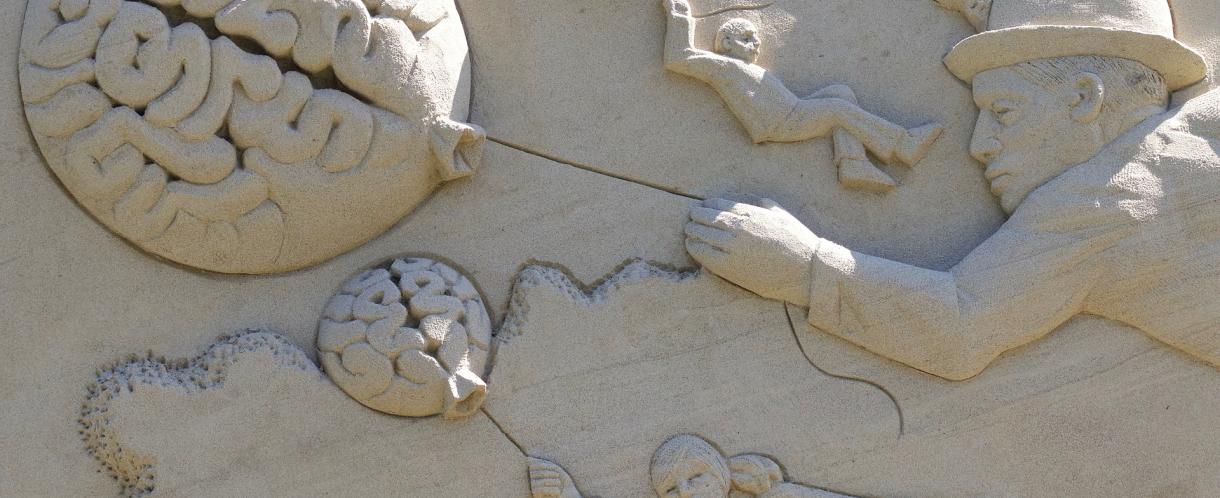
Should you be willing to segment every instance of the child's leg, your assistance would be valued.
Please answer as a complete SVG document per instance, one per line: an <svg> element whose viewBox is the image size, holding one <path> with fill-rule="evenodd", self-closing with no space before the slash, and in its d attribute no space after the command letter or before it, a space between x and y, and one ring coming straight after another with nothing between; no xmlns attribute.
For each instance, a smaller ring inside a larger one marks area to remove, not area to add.
<svg viewBox="0 0 1220 498"><path fill-rule="evenodd" d="M834 157L836 165L840 165L845 159L867 159L866 152L863 144L853 135L843 128L834 128L833 135ZM831 85L820 90L807 98L811 99L826 98L838 98L853 104L857 103L856 96L850 88L844 85Z"/></svg>
<svg viewBox="0 0 1220 498"><path fill-rule="evenodd" d="M840 128L845 129L858 139L870 150L884 161L890 162L896 159L907 164L914 164L924 156L941 133L941 126L935 123L908 130L859 108L854 94L848 87L841 85L832 85L798 102L794 109L780 126L772 133L773 137L770 141L800 141L824 136L834 129Z"/></svg>
<svg viewBox="0 0 1220 498"><path fill-rule="evenodd" d="M896 184L887 174L876 167L867 156L865 148L861 141L841 126L833 130L832 138L834 163L838 169L840 183L849 188L879 192L884 192L893 188ZM839 98L854 104L856 100L853 90L844 85L833 85L823 89L811 96L813 98Z"/></svg>
<svg viewBox="0 0 1220 498"><path fill-rule="evenodd" d="M824 96L802 99L781 125L773 132L771 141L782 142L792 142L827 136L836 128L843 128L879 157L888 162L893 158L896 150L906 130L899 126L865 111L850 101L841 97ZM837 89L833 93L849 96Z"/></svg>

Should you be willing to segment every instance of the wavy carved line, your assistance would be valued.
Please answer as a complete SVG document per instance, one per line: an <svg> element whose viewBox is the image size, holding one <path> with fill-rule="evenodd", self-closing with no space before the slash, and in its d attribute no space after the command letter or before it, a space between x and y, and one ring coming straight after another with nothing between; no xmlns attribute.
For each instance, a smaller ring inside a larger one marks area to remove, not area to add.
<svg viewBox="0 0 1220 498"><path fill-rule="evenodd" d="M98 373L94 381L88 388L78 421L81 436L87 450L120 485L122 496L135 497L150 495L156 488L155 457L138 453L128 447L112 424L110 409L113 401L134 392L135 386L145 385L176 389L188 395L223 386L229 369L244 355L259 352L270 353L277 366L295 368L307 373L321 374L305 353L277 334L254 330L246 330L235 335L222 338L197 356L188 360L168 361L164 359L134 358Z"/></svg>

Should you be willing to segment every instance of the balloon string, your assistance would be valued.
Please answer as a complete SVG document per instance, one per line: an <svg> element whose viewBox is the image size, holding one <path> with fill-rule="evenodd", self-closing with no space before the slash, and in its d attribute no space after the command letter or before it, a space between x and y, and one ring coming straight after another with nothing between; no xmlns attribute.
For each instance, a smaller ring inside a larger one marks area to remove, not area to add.
<svg viewBox="0 0 1220 498"><path fill-rule="evenodd" d="M704 18L713 16L727 12L734 11L761 10L772 6L776 2L770 2L765 4L738 6L726 7L709 12L697 15L692 15L693 18Z"/></svg>

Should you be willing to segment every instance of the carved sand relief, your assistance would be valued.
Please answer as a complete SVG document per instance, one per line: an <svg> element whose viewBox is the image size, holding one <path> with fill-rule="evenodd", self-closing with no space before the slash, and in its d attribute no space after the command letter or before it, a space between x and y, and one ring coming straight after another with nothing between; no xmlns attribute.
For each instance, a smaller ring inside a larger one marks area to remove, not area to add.
<svg viewBox="0 0 1220 498"><path fill-rule="evenodd" d="M728 457L706 440L696 435L683 434L671 438L661 445L653 455L649 472L652 486L658 498L717 498L742 497L773 498L849 498L848 496L786 481L783 471L778 463L766 456L757 454L744 454Z"/></svg>
<svg viewBox="0 0 1220 498"><path fill-rule="evenodd" d="M665 441L653 454L648 471L650 486L658 498L850 498L849 496L787 481L780 465L769 457L758 454L744 454L728 457L710 442L696 435L680 434ZM528 473L532 498L582 498L581 494L568 473L562 466L545 459L529 457Z"/></svg>
<svg viewBox="0 0 1220 498"><path fill-rule="evenodd" d="M940 377L961 381L976 376L1002 353L1040 339L1076 315L1093 314L1135 326L1163 342L1220 367L1220 309L1211 298L1220 287L1214 267L1220 262L1220 212L1197 207L1214 204L1220 193L1220 122L1214 114L1220 95L1216 90L1167 113L1170 92L1203 79L1207 66L1197 53L1174 39L1172 11L1164 0L1130 0L1083 6L1004 0L990 3L988 30L959 42L945 58L947 68L972 87L979 113L970 154L985 166L984 174L1009 219L999 230L947 272L923 268L854 251L820 237L773 201L740 202L712 199L693 209L685 232L688 252L709 270L763 296L808 308L807 323L870 351ZM976 4L940 3L961 10L987 12Z"/></svg>
<svg viewBox="0 0 1220 498"><path fill-rule="evenodd" d="M622 461L640 463L639 440L691 430L740 446L779 448L797 475L850 464L888 441L892 405L852 378L822 375L778 304L762 301L711 276L709 271L763 297L799 306L809 325L874 353L963 386L1010 381L973 378L1003 353L1042 338L1077 314L1099 315L1138 327L1152 337L1220 367L1215 296L1220 290L1220 214L1214 210L1220 190L1220 94L1213 92L1167 113L1169 92L1201 78L1201 59L1174 38L1165 0L1125 0L1067 10L1020 0L936 0L985 32L956 46L945 64L973 89L980 112L971 150L1010 221L962 262L947 271L922 268L858 252L821 237L773 201L706 200L691 209L684 233L688 251L708 272L673 271L639 262L625 266L590 289L553 267L528 266L518 278L500 342L508 359L498 371L500 391L486 409L506 439L562 457L599 489L682 497L843 497L792 481L775 459L755 453L730 457L703 436L671 437L652 454L645 488L621 484ZM418 115L396 85L413 81L367 71L347 81L338 59L360 17L287 0L223 5L186 0L180 5L50 0L44 4L58 24L29 51L54 62L21 64L28 115L39 141L60 145L61 175L69 189L95 189L81 204L108 212L120 233L169 258L244 268L277 266L288 250L311 254L340 239L288 228L293 195L304 195L303 211L364 226L363 208L320 201L336 193L310 181L364 172L383 157L417 166L398 147L411 143L427 149L426 177L438 181L469 174L480 133L432 110L433 93L417 92L428 103ZM317 350L328 375L347 395L374 410L401 416L463 418L480 410L488 391L492 328L483 297L468 278L441 261L402 257L356 275L328 302L318 325ZM734 19L721 27L714 52L700 53L688 42L677 68L714 85L757 142L804 140L830 134L844 186L883 191L894 185L864 154L914 164L941 132L936 125L906 130L859 109L850 87L833 85L795 103L792 111L751 118L772 104L757 93L731 91L742 75L774 92L788 92L752 62L759 46L753 24ZM237 355L269 353L276 363L318 377L318 369L282 337L257 332L223 340L193 361L136 360L99 374L79 419L88 449L132 496L153 491L155 459L125 446L111 423L111 401L151 386L193 394L221 386ZM424 1L366 2L367 31L406 29L418 43L455 13ZM528 457L528 488L534 498L581 497L571 474L555 462ZM263 27L332 24L332 44ZM702 57L736 72L728 78L681 65ZM402 171L362 177L360 186L396 188ZM682 0L667 0L671 26L696 19ZM73 39L92 35L93 52L78 60ZM389 190L372 202L401 203L402 191ZM214 26L182 21L182 14L215 19Z"/></svg>
<svg viewBox="0 0 1220 498"><path fill-rule="evenodd" d="M948 10L960 13L975 30L980 32L986 30L989 20L991 8L992 0L933 0L940 6Z"/></svg>
<svg viewBox="0 0 1220 498"><path fill-rule="evenodd" d="M528 457L528 475L531 498L583 498L581 494L568 473L563 467L553 462L540 458Z"/></svg>
<svg viewBox="0 0 1220 498"><path fill-rule="evenodd" d="M422 258L402 258L364 272L344 284L340 292L331 298L319 323L318 348L322 365L331 379L353 398L372 409L396 415L418 417L442 414L446 419L467 417L479 409L487 393L484 377L490 348L491 323L481 296L469 279L445 264Z"/></svg>
<svg viewBox="0 0 1220 498"><path fill-rule="evenodd" d="M228 273L271 273L309 266L350 249L378 235L421 203L439 183L469 175L478 164L483 135L478 127L464 123L469 90L465 38L451 0L386 1L322 0L249 1L151 0L146 3L118 0L32 0L28 5L21 46L20 77L27 120L50 167L80 204L105 225L148 252L197 268Z"/></svg>
<svg viewBox="0 0 1220 498"><path fill-rule="evenodd" d="M667 436L688 432L704 434L729 447L746 448L783 456L793 481L832 483L822 470L849 462L858 455L890 443L898 434L898 416L890 399L873 385L823 375L802 355L784 311L705 272L671 271L635 260L588 287L552 267L531 265L519 274L504 322L496 335L496 361L489 382L493 388L484 411L531 456L545 457L550 463L531 462L534 496L573 496L578 490L587 496L643 498L657 496L648 474L650 456Z"/></svg>
<svg viewBox="0 0 1220 498"><path fill-rule="evenodd" d="M112 425L112 409L116 400L150 388L169 389L188 395L223 386L233 364L245 357L257 354L269 354L274 365L300 371L320 378L320 373L303 352L279 335L260 331L247 331L228 338L222 338L197 357L186 361L172 362L148 358L129 361L100 372L88 390L85 402L81 406L79 422L86 449L120 485L122 496L144 496L152 493L156 487L155 456L131 448L121 432Z"/></svg>
<svg viewBox="0 0 1220 498"><path fill-rule="evenodd" d="M689 0L662 0L668 19L664 56L665 67L671 71L701 80L714 88L756 144L771 142L799 142L832 135L834 162L839 169L840 183L849 188L885 192L896 186L895 181L871 162L868 152L884 161L913 165L923 158L943 130L939 124L933 123L908 130L859 108L855 93L845 85L831 85L803 98L797 97L775 75L755 63L762 48L757 26L749 20L740 18L730 19L719 28L711 51L697 48L695 33L696 18Z"/></svg>
<svg viewBox="0 0 1220 498"><path fill-rule="evenodd" d="M118 493L110 486L92 491L88 496L525 496L525 463L510 462L519 452L489 420L480 416L457 423L437 418L415 420L387 417L354 402L322 373L304 352L279 334L249 329L218 340L191 359L168 360L142 356L99 371L82 404L79 421L85 446L104 472L118 481Z"/></svg>

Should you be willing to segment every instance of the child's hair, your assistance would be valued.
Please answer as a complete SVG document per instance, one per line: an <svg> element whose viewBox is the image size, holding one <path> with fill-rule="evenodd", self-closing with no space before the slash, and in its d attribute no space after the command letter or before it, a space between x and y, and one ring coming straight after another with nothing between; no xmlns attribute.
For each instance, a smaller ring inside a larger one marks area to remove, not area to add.
<svg viewBox="0 0 1220 498"><path fill-rule="evenodd" d="M776 462L768 457L754 454L745 454L732 457L728 461L731 474L731 479L734 489L755 495L759 495L769 490L774 483L782 481L783 476L782 470Z"/></svg>
<svg viewBox="0 0 1220 498"><path fill-rule="evenodd" d="M729 36L737 36L749 32L757 32L756 26L749 20L742 18L733 18L724 23L718 30L714 45L714 51L717 53L724 53L728 50L724 45L724 40Z"/></svg>
<svg viewBox="0 0 1220 498"><path fill-rule="evenodd" d="M727 462L721 452L703 439L694 435L684 434L673 437L667 441L654 453L650 467L650 475L653 486L657 487L680 461L695 460L705 462L722 482L726 490L731 489L731 476Z"/></svg>

